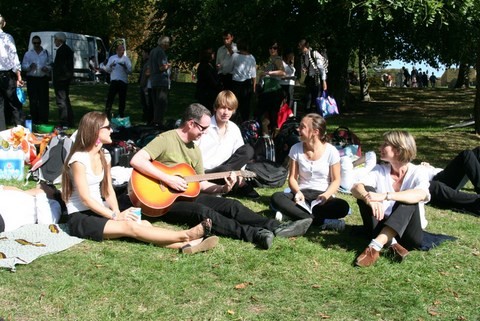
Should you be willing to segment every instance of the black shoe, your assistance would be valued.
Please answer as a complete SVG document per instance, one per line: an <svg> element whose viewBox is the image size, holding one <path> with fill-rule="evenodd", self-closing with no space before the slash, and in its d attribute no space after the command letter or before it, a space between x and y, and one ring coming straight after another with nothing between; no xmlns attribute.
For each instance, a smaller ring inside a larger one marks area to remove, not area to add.
<svg viewBox="0 0 480 321"><path fill-rule="evenodd" d="M272 245L274 237L274 234L270 231L266 229L261 228L255 233L253 242L259 247L263 249L268 250Z"/></svg>
<svg viewBox="0 0 480 321"><path fill-rule="evenodd" d="M246 184L238 188L234 193L234 195L247 198L254 199L258 199L260 196L254 189L250 184L246 183Z"/></svg>
<svg viewBox="0 0 480 321"><path fill-rule="evenodd" d="M313 219L311 218L307 218L305 219L299 220L291 222L283 223L277 228L276 228L274 232L275 236L280 237L285 237L285 238L304 235L312 223Z"/></svg>

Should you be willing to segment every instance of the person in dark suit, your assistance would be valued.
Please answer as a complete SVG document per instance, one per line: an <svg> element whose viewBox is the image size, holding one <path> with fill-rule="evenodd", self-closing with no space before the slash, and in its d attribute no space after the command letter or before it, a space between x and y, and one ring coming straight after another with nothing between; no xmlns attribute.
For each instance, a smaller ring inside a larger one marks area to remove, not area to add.
<svg viewBox="0 0 480 321"><path fill-rule="evenodd" d="M54 42L57 49L55 59L53 65L53 84L56 97L56 101L59 111L59 117L60 125L64 127L73 127L74 123L73 110L70 102L69 91L70 83L73 77L73 52L70 47L66 43L66 34L59 32L54 35Z"/></svg>

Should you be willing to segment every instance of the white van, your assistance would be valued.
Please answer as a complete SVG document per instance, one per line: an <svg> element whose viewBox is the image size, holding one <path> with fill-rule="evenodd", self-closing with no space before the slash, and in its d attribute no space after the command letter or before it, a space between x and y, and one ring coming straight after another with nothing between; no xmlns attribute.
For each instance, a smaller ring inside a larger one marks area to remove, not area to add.
<svg viewBox="0 0 480 321"><path fill-rule="evenodd" d="M84 80L93 79L93 75L90 66L90 59L92 56L92 62L96 68L107 59L107 50L101 38L94 36L72 33L68 32L64 32L66 36L66 43L74 51L74 76L75 78ZM50 61L53 62L56 54L56 48L54 42L54 35L59 31L39 31L37 32L32 32L30 35L28 50L33 49L32 40L33 36L39 36L41 39L42 47L47 50L50 56Z"/></svg>

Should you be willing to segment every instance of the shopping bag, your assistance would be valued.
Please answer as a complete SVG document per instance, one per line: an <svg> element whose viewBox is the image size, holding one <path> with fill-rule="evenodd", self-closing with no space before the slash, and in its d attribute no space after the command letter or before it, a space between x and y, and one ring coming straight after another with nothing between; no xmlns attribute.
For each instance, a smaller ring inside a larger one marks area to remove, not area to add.
<svg viewBox="0 0 480 321"><path fill-rule="evenodd" d="M339 114L338 107L336 102L334 98L328 95L327 91L323 91L322 95L318 97L317 97L316 101L317 111L324 119L333 115Z"/></svg>
<svg viewBox="0 0 480 321"><path fill-rule="evenodd" d="M20 87L17 87L16 90L16 94L19 101L22 105L25 104L27 98L26 97L25 91Z"/></svg>

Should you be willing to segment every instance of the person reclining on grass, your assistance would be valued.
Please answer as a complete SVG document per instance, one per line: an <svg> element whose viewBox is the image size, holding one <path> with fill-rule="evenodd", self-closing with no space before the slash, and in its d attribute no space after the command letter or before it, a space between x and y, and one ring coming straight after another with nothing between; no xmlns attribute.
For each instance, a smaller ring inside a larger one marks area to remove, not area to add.
<svg viewBox="0 0 480 321"><path fill-rule="evenodd" d="M28 224L54 224L59 221L61 214L61 205L54 199L53 195L48 195L45 191L40 188L35 188L24 191L16 187L0 185L0 232L6 232L14 230Z"/></svg>
<svg viewBox="0 0 480 321"><path fill-rule="evenodd" d="M225 173L225 185L219 185L205 180L200 182L200 195L192 201L185 201L177 198L166 213L160 217L163 221L175 224L184 224L192 226L200 221L207 219L213 219L212 232L229 237L254 243L261 248L268 249L272 246L274 236L281 237L289 237L303 235L312 222L311 218L284 224L255 213L237 200L220 197L210 194L229 193L237 180L235 173ZM189 186L186 180L178 175L174 175L154 164L152 160L162 163L166 166L188 165L199 175L204 174L202 154L194 142L208 132L211 122L211 112L201 104L196 103L188 106L184 113L180 127L160 134L142 149L135 154L130 163L135 170L144 175L158 181L177 192L185 192Z"/></svg>
<svg viewBox="0 0 480 321"><path fill-rule="evenodd" d="M147 220L139 221L138 217L131 208L120 212L117 199L113 188L110 170L111 158L109 152L102 148L103 144L113 143L110 136L112 131L106 114L99 112L89 112L82 117L79 124L77 136L64 165L62 176L62 195L67 207L69 218L68 223L72 235L82 238L87 238L99 241L124 237L128 237L168 248L178 249L183 253L191 254L213 248L218 242L218 236L208 237L212 224L210 219L202 220L199 224L188 230L174 231L153 226ZM105 204L101 198L105 198Z"/></svg>
<svg viewBox="0 0 480 321"><path fill-rule="evenodd" d="M447 165L444 169L436 168L425 162L420 163L427 169L430 181L430 186L429 190L431 195L431 204L440 207L469 212L475 215L480 215L480 147L477 147L472 150L465 150L457 154ZM475 193L460 192L460 189L464 187L468 178L474 186Z"/></svg>

